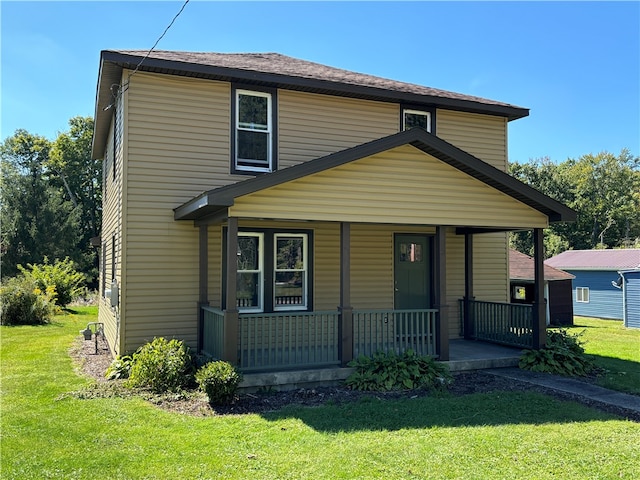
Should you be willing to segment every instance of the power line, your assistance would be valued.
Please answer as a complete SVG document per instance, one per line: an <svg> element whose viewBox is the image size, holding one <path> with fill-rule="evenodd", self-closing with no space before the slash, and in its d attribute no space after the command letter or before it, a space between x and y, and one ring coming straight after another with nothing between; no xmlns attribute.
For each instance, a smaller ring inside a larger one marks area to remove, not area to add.
<svg viewBox="0 0 640 480"><path fill-rule="evenodd" d="M128 87L130 78L135 74L136 74L140 67L143 63L149 56L169 30L172 26L176 20L181 14L190 0L185 0L185 2L159 37L143 58L140 61L136 66L134 70L129 74L126 81L124 85L125 92Z"/></svg>

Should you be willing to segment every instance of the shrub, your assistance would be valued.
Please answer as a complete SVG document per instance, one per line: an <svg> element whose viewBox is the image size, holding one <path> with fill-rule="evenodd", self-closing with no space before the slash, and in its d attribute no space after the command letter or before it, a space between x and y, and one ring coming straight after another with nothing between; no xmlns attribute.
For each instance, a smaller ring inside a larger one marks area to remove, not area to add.
<svg viewBox="0 0 640 480"><path fill-rule="evenodd" d="M431 356L420 356L410 349L399 355L393 352L377 352L371 358L362 355L348 364L351 367L355 367L356 371L346 379L346 385L353 389L360 390L383 391L424 388L436 391L442 391L450 384L452 379L445 364L438 364Z"/></svg>
<svg viewBox="0 0 640 480"><path fill-rule="evenodd" d="M127 386L135 388L146 388L155 393L175 392L193 385L193 362L189 349L182 341L175 339L168 341L164 337L159 337L142 346L133 354L131 364Z"/></svg>
<svg viewBox="0 0 640 480"><path fill-rule="evenodd" d="M229 363L224 361L214 361L206 364L196 372L195 378L200 388L207 396L211 405L222 405L230 402L233 398L242 379L241 373L237 371L235 367Z"/></svg>
<svg viewBox="0 0 640 480"><path fill-rule="evenodd" d="M78 295L84 292L85 275L76 270L74 262L67 257L63 260L56 259L54 263L50 264L46 256L43 264L27 264L29 268L24 268L21 264L17 267L24 275L33 279L43 291L50 287L54 287L57 295L56 299L56 303L61 306L66 306Z"/></svg>
<svg viewBox="0 0 640 480"><path fill-rule="evenodd" d="M125 356L119 356L114 359L111 363L107 369L105 373L105 377L110 380L114 380L123 379L129 378L131 370L132 364L132 357L127 355Z"/></svg>
<svg viewBox="0 0 640 480"><path fill-rule="evenodd" d="M7 279L0 287L0 325L32 325L49 323L55 311L55 290L52 286L42 291L33 279L23 275Z"/></svg>
<svg viewBox="0 0 640 480"><path fill-rule="evenodd" d="M520 368L538 372L543 372L557 374L567 376L586 376L594 371L595 366L591 358L584 353L583 343L579 338L583 333L573 335L563 328L556 331L548 331L546 345L544 348L537 350L525 350L520 358L519 365Z"/></svg>

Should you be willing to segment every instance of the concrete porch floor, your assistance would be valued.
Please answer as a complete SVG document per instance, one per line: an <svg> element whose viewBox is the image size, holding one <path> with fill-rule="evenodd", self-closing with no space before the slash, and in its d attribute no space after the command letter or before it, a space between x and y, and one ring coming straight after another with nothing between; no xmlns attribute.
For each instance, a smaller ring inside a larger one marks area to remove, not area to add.
<svg viewBox="0 0 640 480"><path fill-rule="evenodd" d="M244 374L242 382L239 387L242 392L254 392L260 389L290 390L301 388L312 388L318 386L324 386L335 385L346 379L355 370L352 368L320 368L316 369ZM459 339L450 340L450 361L444 362L452 373L471 370L502 368L517 366L522 349L503 346L489 343Z"/></svg>
<svg viewBox="0 0 640 480"><path fill-rule="evenodd" d="M509 347L495 344L477 341L460 339L450 340L449 346L450 350L449 361L443 363L447 364L451 372L494 368L513 367L518 365L519 358L522 352L522 348Z"/></svg>

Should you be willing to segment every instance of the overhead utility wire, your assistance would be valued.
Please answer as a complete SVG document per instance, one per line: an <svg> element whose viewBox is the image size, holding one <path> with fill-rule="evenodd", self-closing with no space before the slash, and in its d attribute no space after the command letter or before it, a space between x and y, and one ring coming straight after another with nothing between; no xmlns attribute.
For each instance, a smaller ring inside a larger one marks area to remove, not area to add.
<svg viewBox="0 0 640 480"><path fill-rule="evenodd" d="M185 0L183 5L159 37L154 44L136 66L134 70L128 75L126 80L122 89L121 90L119 85L112 85L111 88L112 94L115 99L119 95L127 90L129 85L129 81L132 76L137 73L137 72L143 63L149 56L169 30L172 26L176 20L181 14L190 0ZM116 94L113 93L114 86L118 86L118 90ZM111 103L105 110L109 109L112 105Z"/></svg>

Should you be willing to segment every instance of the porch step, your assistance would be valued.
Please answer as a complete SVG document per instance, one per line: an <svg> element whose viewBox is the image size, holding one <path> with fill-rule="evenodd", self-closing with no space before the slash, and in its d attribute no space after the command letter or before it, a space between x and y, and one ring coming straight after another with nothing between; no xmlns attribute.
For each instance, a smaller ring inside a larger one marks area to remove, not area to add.
<svg viewBox="0 0 640 480"><path fill-rule="evenodd" d="M448 365L450 372L457 372L473 370L477 370L499 368L518 367L519 357L507 356L508 357L480 359L458 360L449 360L451 361L441 362Z"/></svg>
<svg viewBox="0 0 640 480"><path fill-rule="evenodd" d="M290 371L243 374L243 380L238 387L240 391L246 393L252 393L264 389L272 389L280 391L311 388L321 386L328 386L337 385L341 383L350 375L354 372L355 368L335 368L326 368Z"/></svg>

